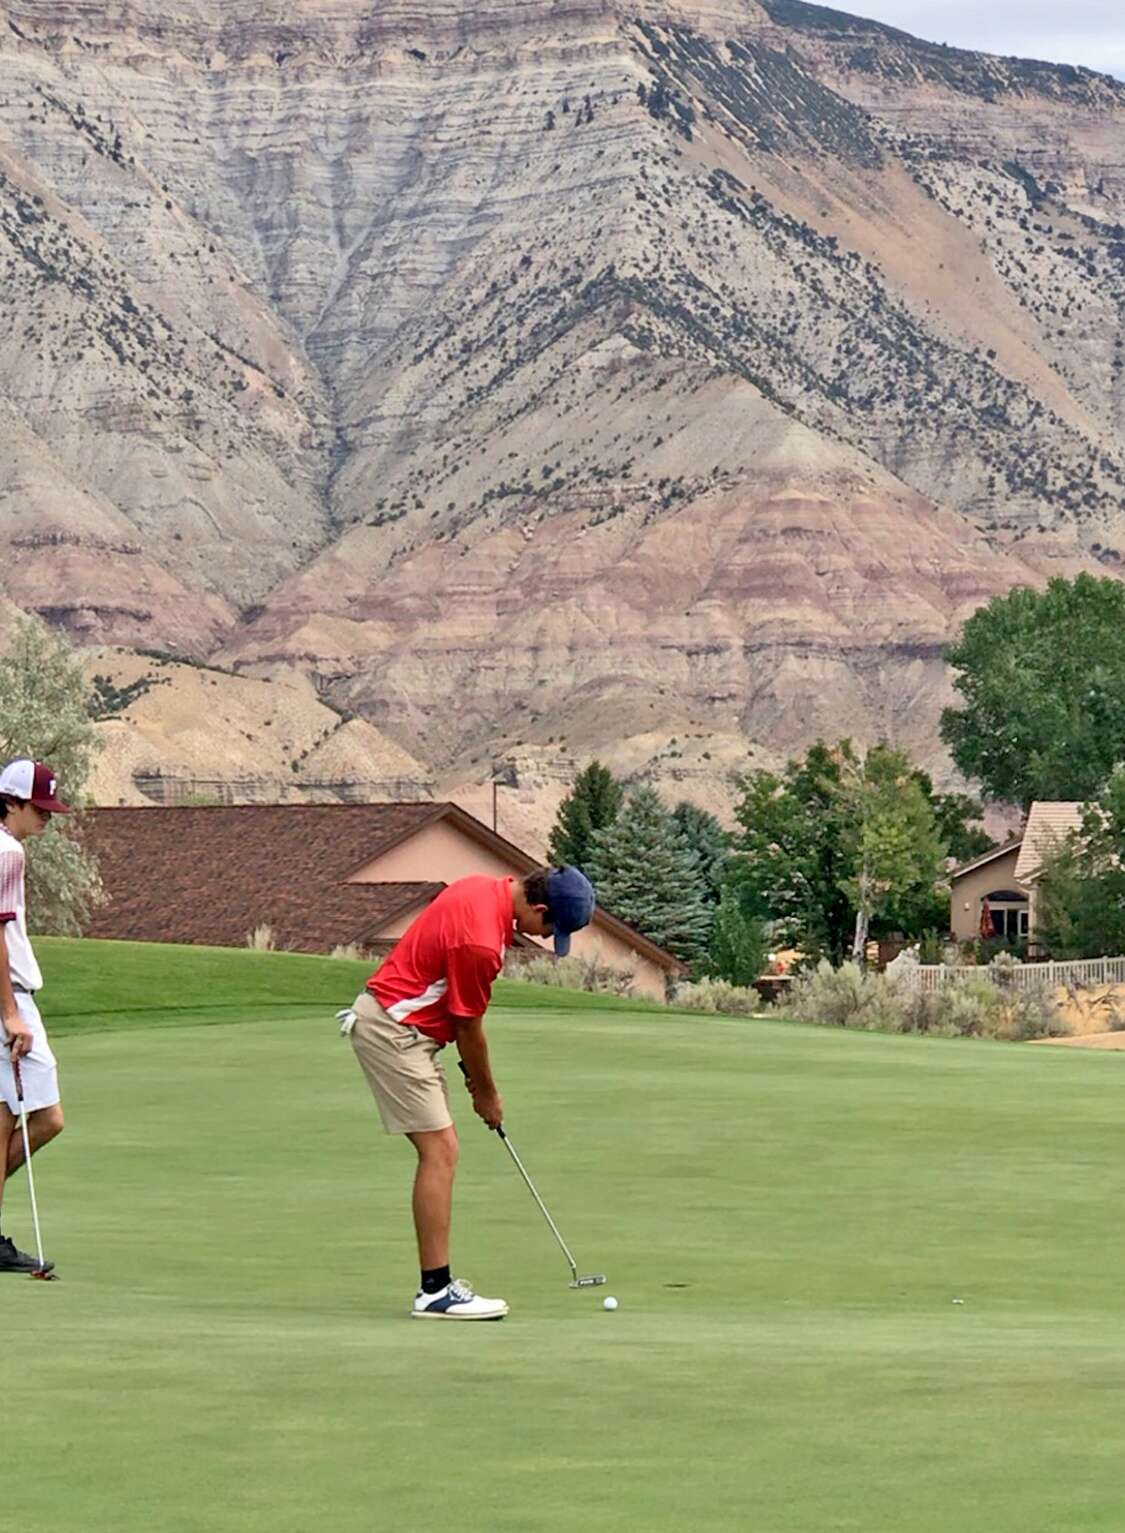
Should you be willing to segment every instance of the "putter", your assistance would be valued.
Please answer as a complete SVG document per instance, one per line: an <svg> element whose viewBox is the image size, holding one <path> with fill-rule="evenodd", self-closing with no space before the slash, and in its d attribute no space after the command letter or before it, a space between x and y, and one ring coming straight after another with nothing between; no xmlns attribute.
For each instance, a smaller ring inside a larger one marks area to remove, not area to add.
<svg viewBox="0 0 1125 1533"><path fill-rule="evenodd" d="M503 1143L562 1251L571 1270L570 1288L580 1288L604 1285L607 1280L605 1274L580 1276L574 1259L551 1215L542 1200L502 1125L493 1130ZM459 1065L467 1083L472 1084L464 1061L459 1061Z"/></svg>
<svg viewBox="0 0 1125 1533"><path fill-rule="evenodd" d="M25 1159L37 1253L39 1267L30 1274L30 1278L45 1281L54 1281L58 1277L53 1271L47 1270L43 1249L32 1166L32 1158L27 1125L27 1114L24 1100L19 1060L12 1059L12 1066L16 1090Z"/></svg>

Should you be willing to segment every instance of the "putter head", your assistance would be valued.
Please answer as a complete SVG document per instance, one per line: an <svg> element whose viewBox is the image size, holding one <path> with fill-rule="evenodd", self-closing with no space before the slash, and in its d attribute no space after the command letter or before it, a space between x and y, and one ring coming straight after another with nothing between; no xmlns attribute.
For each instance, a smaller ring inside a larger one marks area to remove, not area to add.
<svg viewBox="0 0 1125 1533"><path fill-rule="evenodd" d="M53 1271L42 1268L37 1268L29 1275L33 1280L48 1281L54 1281L58 1280L57 1274Z"/></svg>
<svg viewBox="0 0 1125 1533"><path fill-rule="evenodd" d="M574 1278L569 1285L572 1288L581 1288L595 1286L606 1285L607 1279L605 1275L589 1275Z"/></svg>

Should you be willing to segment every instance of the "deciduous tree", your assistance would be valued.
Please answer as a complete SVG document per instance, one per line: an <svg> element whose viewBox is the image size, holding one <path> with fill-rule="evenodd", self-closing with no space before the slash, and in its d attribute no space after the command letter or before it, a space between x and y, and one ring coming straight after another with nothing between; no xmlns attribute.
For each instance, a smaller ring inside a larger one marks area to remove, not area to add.
<svg viewBox="0 0 1125 1533"><path fill-rule="evenodd" d="M895 909L907 909L911 899L932 899L947 853L930 799L926 796L906 755L883 744L873 746L861 760L845 741L840 748L840 799L844 812L842 846L850 867L840 884L855 912L851 957L863 963L872 922Z"/></svg>
<svg viewBox="0 0 1125 1533"><path fill-rule="evenodd" d="M907 756L884 745L875 746L862 758L846 739L832 749L818 741L803 760L790 762L781 775L757 770L743 778L736 814L741 829L730 875L747 911L776 924L775 944L798 947L807 959L826 957L836 963L864 946L871 931L902 930L915 936L949 914L939 892L946 849L932 798Z"/></svg>
<svg viewBox="0 0 1125 1533"><path fill-rule="evenodd" d="M22 755L49 763L58 775L61 790L69 803L80 806L99 741L90 716L93 693L69 644L35 617L17 618L0 661L0 762ZM27 843L28 914L37 932L76 935L93 906L101 900L101 887L93 857L81 846L80 816L54 819L44 835Z"/></svg>
<svg viewBox="0 0 1125 1533"><path fill-rule="evenodd" d="M1036 900L1036 939L1051 956L1063 960L1125 955L1125 769L1115 771L1098 800L1085 806L1081 830L1067 835L1048 850L1039 873Z"/></svg>
<svg viewBox="0 0 1125 1533"><path fill-rule="evenodd" d="M1082 574L1072 580L1053 578L1043 592L1020 587L980 608L967 622L959 640L947 653L963 703L942 713L941 734L962 774L981 783L987 797L1026 806L1036 799L1090 800L1098 796L1114 767L1125 760L1125 584Z"/></svg>
<svg viewBox="0 0 1125 1533"><path fill-rule="evenodd" d="M808 959L826 957L838 963L848 950L855 915L841 886L851 867L843 847L844 819L840 797L839 757L820 741L800 761L792 760L781 774L756 769L739 780L740 796L735 813L740 828L731 875L747 913L776 923L778 945L798 947Z"/></svg>
<svg viewBox="0 0 1125 1533"><path fill-rule="evenodd" d="M728 883L723 889L715 914L707 969L711 975L739 986L749 987L762 975L768 955L768 938L763 921L745 908L736 887Z"/></svg>

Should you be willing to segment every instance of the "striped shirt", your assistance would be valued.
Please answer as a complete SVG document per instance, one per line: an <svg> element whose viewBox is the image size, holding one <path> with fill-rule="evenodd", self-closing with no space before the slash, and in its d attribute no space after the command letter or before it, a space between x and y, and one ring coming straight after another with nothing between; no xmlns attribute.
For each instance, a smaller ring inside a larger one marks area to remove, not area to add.
<svg viewBox="0 0 1125 1533"><path fill-rule="evenodd" d="M25 877L25 853L22 844L9 833L0 821L0 923L3 927L10 977L13 984L29 991L36 991L43 986L42 976L28 937L26 918Z"/></svg>

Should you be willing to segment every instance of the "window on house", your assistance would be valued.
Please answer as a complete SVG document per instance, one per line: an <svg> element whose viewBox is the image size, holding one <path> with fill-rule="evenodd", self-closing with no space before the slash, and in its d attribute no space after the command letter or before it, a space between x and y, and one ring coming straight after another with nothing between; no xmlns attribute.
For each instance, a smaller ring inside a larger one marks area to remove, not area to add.
<svg viewBox="0 0 1125 1533"><path fill-rule="evenodd" d="M987 895L984 902L988 907L994 932L997 937L1012 940L1026 939L1029 933L1029 902L1027 897L1017 891L999 890Z"/></svg>

